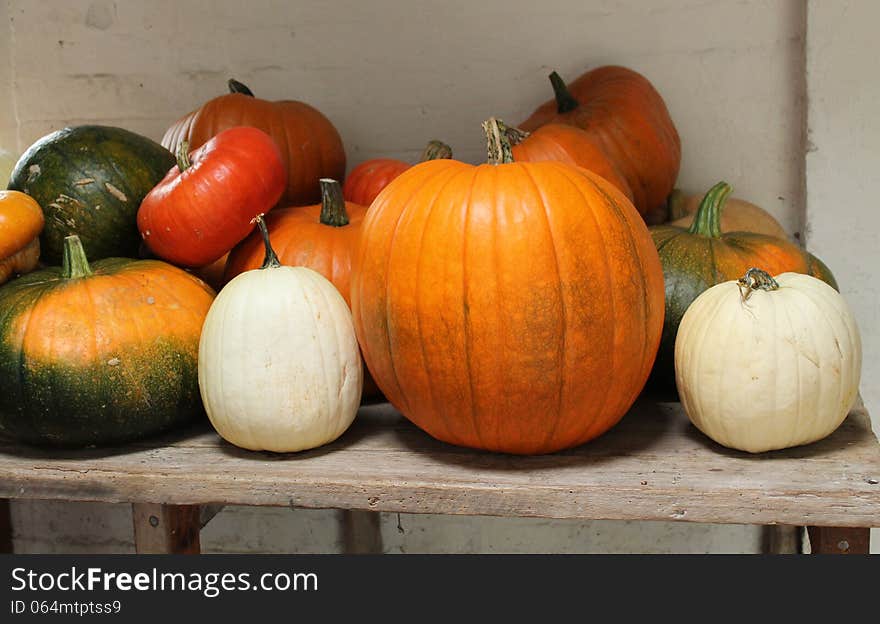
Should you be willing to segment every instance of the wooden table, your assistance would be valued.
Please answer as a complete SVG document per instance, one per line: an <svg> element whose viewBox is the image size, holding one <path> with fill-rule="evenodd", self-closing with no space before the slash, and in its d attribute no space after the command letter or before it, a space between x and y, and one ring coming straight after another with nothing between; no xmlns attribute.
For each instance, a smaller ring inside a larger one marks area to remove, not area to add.
<svg viewBox="0 0 880 624"><path fill-rule="evenodd" d="M119 448L60 452L35 449L0 442L0 497L133 503L136 548L140 552L199 552L199 529L224 504L349 509L350 532L376 531L378 512L426 513L579 519L658 520L809 527L812 552L867 553L870 527L880 524L880 450L865 410L859 405L832 436L813 445L759 455L730 451L713 443L691 426L678 404L640 400L619 425L601 438L576 449L547 456L523 457L477 452L440 443L414 427L387 404L363 407L351 429L334 444L309 452L281 455L243 451L224 442L204 423L183 432ZM375 541L359 550L380 548Z"/></svg>

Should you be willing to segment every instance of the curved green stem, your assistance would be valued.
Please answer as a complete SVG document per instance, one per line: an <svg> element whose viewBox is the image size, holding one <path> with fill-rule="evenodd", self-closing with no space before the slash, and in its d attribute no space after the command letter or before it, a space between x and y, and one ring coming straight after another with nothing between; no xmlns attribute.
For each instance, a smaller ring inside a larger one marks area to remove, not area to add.
<svg viewBox="0 0 880 624"><path fill-rule="evenodd" d="M77 235L71 235L64 238L61 276L65 279L76 279L86 277L92 274L82 243Z"/></svg>
<svg viewBox="0 0 880 624"><path fill-rule="evenodd" d="M256 215L252 223L255 221L260 230L264 245L265 251L264 261L260 269L275 268L282 266L270 242L269 233L264 218L264 214Z"/></svg>
<svg viewBox="0 0 880 624"><path fill-rule="evenodd" d="M254 97L254 93L244 84L234 79L229 79L227 84L229 89L230 93L238 93L252 97Z"/></svg>
<svg viewBox="0 0 880 624"><path fill-rule="evenodd" d="M189 151L190 145L188 141L182 140L177 147L176 154L177 165L180 173L182 173L192 166L192 163L189 157Z"/></svg>
<svg viewBox="0 0 880 624"><path fill-rule="evenodd" d="M323 178L319 180L322 197L322 205L320 219L320 224L336 227L342 227L349 224L349 218L347 214L342 188L339 182L333 179L327 178Z"/></svg>
<svg viewBox="0 0 880 624"><path fill-rule="evenodd" d="M550 81L553 88L557 105L557 112L561 114L574 110L581 105L574 96L570 93L566 84L555 70L549 76Z"/></svg>
<svg viewBox="0 0 880 624"><path fill-rule="evenodd" d="M721 214L723 206L732 190L730 185L722 181L713 186L702 199L689 232L693 234L716 238L721 237Z"/></svg>
<svg viewBox="0 0 880 624"><path fill-rule="evenodd" d="M504 122L499 119L493 117L482 123L482 126L487 138L488 163L493 165L514 163L510 141L507 135L508 127Z"/></svg>
<svg viewBox="0 0 880 624"><path fill-rule="evenodd" d="M438 140L430 140L420 158L420 162L425 162L430 160L443 159L452 159L452 150L450 146Z"/></svg>

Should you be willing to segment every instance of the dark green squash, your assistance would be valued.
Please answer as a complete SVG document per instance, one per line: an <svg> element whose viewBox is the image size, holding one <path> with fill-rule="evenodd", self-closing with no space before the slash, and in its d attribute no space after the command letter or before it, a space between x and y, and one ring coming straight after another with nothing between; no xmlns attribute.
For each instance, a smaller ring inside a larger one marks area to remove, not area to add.
<svg viewBox="0 0 880 624"><path fill-rule="evenodd" d="M704 196L691 227L687 229L670 225L653 226L650 230L663 266L666 298L664 326L660 346L648 387L663 391L674 390L674 347L680 320L689 306L702 292L719 283L740 278L750 267L759 267L774 276L786 271L810 274L805 251L787 240L753 232L721 232L721 219L722 209L732 189L726 182L719 182Z"/></svg>
<svg viewBox="0 0 880 624"><path fill-rule="evenodd" d="M136 223L137 211L145 195L161 180L176 161L170 152L152 140L121 128L98 126L79 126L55 131L37 141L21 156L12 173L9 189L26 192L43 207L46 223L40 238L44 263L60 264L65 236L75 234L79 236L90 260L112 257L133 257L137 255L141 239Z"/></svg>
<svg viewBox="0 0 880 624"><path fill-rule="evenodd" d="M0 432L29 444L59 446L101 445L139 438L179 425L202 413L197 374L198 349L201 327L213 299L213 291L199 280L180 269L160 261L114 258L88 263L78 238L74 235L65 240L63 265L31 273L0 287Z"/></svg>

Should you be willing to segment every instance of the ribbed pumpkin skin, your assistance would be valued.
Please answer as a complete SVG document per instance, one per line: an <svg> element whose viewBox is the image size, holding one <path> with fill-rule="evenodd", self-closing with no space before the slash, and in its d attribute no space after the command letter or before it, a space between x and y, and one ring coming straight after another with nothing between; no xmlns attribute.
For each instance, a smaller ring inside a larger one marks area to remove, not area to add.
<svg viewBox="0 0 880 624"><path fill-rule="evenodd" d="M662 208L676 181L681 161L681 145L679 136L663 99L650 82L642 75L625 67L615 66L603 66L585 73L568 85L568 92L580 103L574 110L560 113L556 99L544 103L519 127L529 132L549 123L563 123L576 126L587 132L617 166L627 181L633 194L635 207L643 216Z"/></svg>
<svg viewBox="0 0 880 624"><path fill-rule="evenodd" d="M175 154L180 140L187 139L192 150L198 148L222 131L235 126L253 126L269 134L278 146L288 174L288 185L282 201L288 205L307 205L320 200L319 179L323 177L342 179L345 173L346 159L341 137L331 122L319 111L306 103L290 100L273 102L240 93L230 93L210 100L200 108L186 115L169 128L161 143Z"/></svg>
<svg viewBox="0 0 880 624"><path fill-rule="evenodd" d="M862 357L861 338L852 312L844 299L825 283L806 275L787 273L776 276L778 290L754 290L743 302L743 293L736 281L727 281L710 288L696 299L683 318L676 345L676 379L683 408L696 427L721 445L754 453L807 444L828 436L844 421L858 394Z"/></svg>
<svg viewBox="0 0 880 624"><path fill-rule="evenodd" d="M140 246L140 235L137 229L136 217L141 201L175 163L173 155L152 140L120 128L99 126L78 126L57 131L38 140L20 158L12 174L9 189L27 193L39 203L43 210L46 222L41 237L43 260L48 264L60 264L65 236L77 234L90 260L112 257L136 257Z"/></svg>
<svg viewBox="0 0 880 624"><path fill-rule="evenodd" d="M202 325L213 298L213 292L202 282L179 269L160 261L111 258L92 263L93 276L64 280L59 267L33 272L0 288L0 431L30 444L57 446L101 445L144 437L189 421L202 412L197 383L198 343Z"/></svg>
<svg viewBox="0 0 880 624"><path fill-rule="evenodd" d="M365 206L370 206L376 197L390 182L412 166L411 164L400 160L387 158L378 158L363 162L354 168L347 177L343 188L345 200Z"/></svg>
<svg viewBox="0 0 880 624"><path fill-rule="evenodd" d="M519 163L473 166L449 159L418 164L393 181L376 199L366 217L352 281L352 300L355 325L365 359L384 395L414 423L438 439L458 445L517 454L547 453L575 446L602 434L622 417L642 388L655 356L663 321L662 271L647 229L628 200L611 184L592 173L557 162Z"/></svg>
<svg viewBox="0 0 880 624"><path fill-rule="evenodd" d="M721 220L721 232L749 231L785 239L789 239L789 234L773 216L758 206L747 201L735 198L730 198L726 200ZM675 190L669 199L670 205L670 225L688 229L693 221L702 199L704 195L693 195L687 196Z"/></svg>
<svg viewBox="0 0 880 624"><path fill-rule="evenodd" d="M593 141L589 135L576 127L560 124L549 124L539 128L511 149L516 162L534 162L554 160L582 167L595 173L609 181L632 201L633 195L628 183L617 167Z"/></svg>

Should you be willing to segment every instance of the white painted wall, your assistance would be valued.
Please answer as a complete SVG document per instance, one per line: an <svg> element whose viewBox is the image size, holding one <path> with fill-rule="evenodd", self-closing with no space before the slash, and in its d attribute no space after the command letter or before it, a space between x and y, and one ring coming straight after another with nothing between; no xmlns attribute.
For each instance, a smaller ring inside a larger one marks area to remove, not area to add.
<svg viewBox="0 0 880 624"><path fill-rule="evenodd" d="M864 352L862 394L873 420L875 431L880 431L880 291L878 239L880 216L875 187L880 175L880 83L877 79L877 62L880 58L876 29L880 21L880 4L871 0L810 0L808 7L809 38L806 53L808 94L808 152L806 156L806 239L808 246L832 267L839 278L841 290L854 310L861 332ZM880 531L874 530L872 538L874 552L880 552Z"/></svg>
<svg viewBox="0 0 880 624"><path fill-rule="evenodd" d="M619 62L645 73L663 94L682 137L684 157L679 186L694 193L726 178L739 195L769 209L792 232L800 230L804 214L805 4L799 0L690 1L556 0L431 1L357 0L241 1L112 0L0 0L0 84L13 86L0 91L0 144L21 150L41 135L68 124L99 123L123 126L158 139L173 120L222 91L228 76L244 81L261 97L303 99L323 109L342 132L351 164L379 155L415 158L428 138L444 138L465 161L483 158L479 122L493 114L517 123L550 94L546 76L552 68L571 79L590 66ZM753 528L661 523L568 522L404 516L398 532L396 516L384 516L383 533L389 551L534 551L755 552L759 533ZM128 510L123 506L27 502L13 506L17 547L31 551L130 550ZM273 550L277 534L286 548L333 552L340 546L334 511L235 509L225 511L205 530L205 550ZM851 255L830 232L846 230L839 221L823 240L815 220L809 242L827 257L848 294L855 296L863 324L871 320L864 259L877 252L866 247L862 256ZM811 123L811 137L823 155L838 167L851 160L843 141L834 141L834 124L872 117L867 96L860 109L844 103L828 111L827 126ZM868 24L878 22L876 14L860 16L863 34L841 58L872 45ZM857 87L818 62L830 93ZM846 207L863 223L868 207L853 190ZM838 9L810 6L819 23L834 21ZM810 186L810 216L818 210L818 187ZM873 68L866 53L851 78ZM835 198L845 177L821 191ZM826 115L811 101L810 114Z"/></svg>

